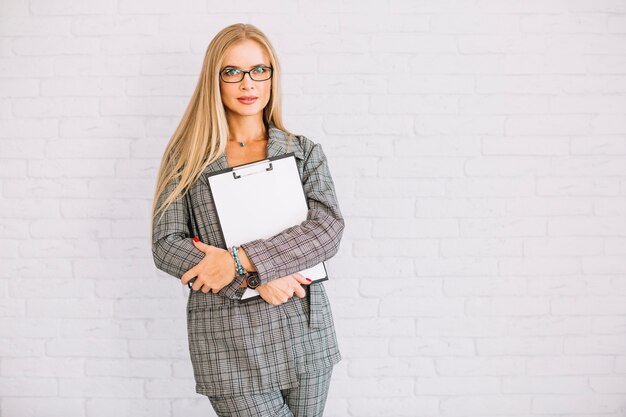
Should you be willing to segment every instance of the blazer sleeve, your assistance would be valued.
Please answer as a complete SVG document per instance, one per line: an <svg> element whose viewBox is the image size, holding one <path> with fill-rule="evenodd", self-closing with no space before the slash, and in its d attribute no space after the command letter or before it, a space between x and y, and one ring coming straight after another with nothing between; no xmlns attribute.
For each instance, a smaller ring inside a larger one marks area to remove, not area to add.
<svg viewBox="0 0 626 417"><path fill-rule="evenodd" d="M197 249L193 243L193 236L190 236L190 223L187 196L181 196L171 204L160 219L154 219L152 226L153 230L152 245L153 258L157 268L179 279L188 270L195 266L204 258L205 254ZM232 299L241 299L244 289L238 290L244 278L237 276L232 282L220 290L217 294ZM179 182L177 180L170 183L159 197L159 204L169 195Z"/></svg>
<svg viewBox="0 0 626 417"><path fill-rule="evenodd" d="M267 239L259 239L248 242L241 245L257 270L262 285L267 282L311 267L334 256L338 251L344 227L344 221L337 200L333 181L331 177L326 157L321 145L315 142L304 161L302 182L308 205L307 219L299 224L286 229L279 233Z"/></svg>

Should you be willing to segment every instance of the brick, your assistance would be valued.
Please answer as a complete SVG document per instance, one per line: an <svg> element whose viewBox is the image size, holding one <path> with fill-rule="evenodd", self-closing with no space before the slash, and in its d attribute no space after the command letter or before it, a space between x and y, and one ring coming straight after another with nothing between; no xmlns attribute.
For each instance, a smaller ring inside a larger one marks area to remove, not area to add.
<svg viewBox="0 0 626 417"><path fill-rule="evenodd" d="M479 376L483 377L488 376L519 375L525 374L526 370L526 359L518 357L467 357L463 358L453 357L444 357L436 359L436 368L440 376Z"/></svg>
<svg viewBox="0 0 626 417"><path fill-rule="evenodd" d="M595 393L604 394L619 394L624 395L626 392L626 376L593 376L589 378L589 384L591 388Z"/></svg>
<svg viewBox="0 0 626 417"><path fill-rule="evenodd" d="M466 301L465 308L465 313L469 316L539 316L549 314L550 310L550 298L544 297L525 297L520 295L512 297L499 296L497 297L477 297Z"/></svg>
<svg viewBox="0 0 626 417"><path fill-rule="evenodd" d="M102 319L94 318L87 320L79 318L64 318L60 326L61 335L66 338L75 339L105 339L122 338L130 340L135 339L143 339L147 337L147 333L145 320L120 320Z"/></svg>
<svg viewBox="0 0 626 417"><path fill-rule="evenodd" d="M452 377L426 376L418 375L416 389L416 393L421 396L428 395L463 396L484 395L492 394L497 395L501 393L501 383L499 377L466 376L462 377Z"/></svg>
<svg viewBox="0 0 626 417"><path fill-rule="evenodd" d="M18 345L28 340L23 340L23 338L51 338L57 336L58 334L59 319L49 319L33 318L33 319L22 317L17 318L11 317L6 318L0 318L0 337L14 337Z"/></svg>
<svg viewBox="0 0 626 417"><path fill-rule="evenodd" d="M0 411L4 415L12 415L24 417L37 417L45 415L47 417L86 417L85 410L85 399L49 398L46 397L40 398L34 396L25 398L13 398L7 397L3 398L0 407Z"/></svg>
<svg viewBox="0 0 626 417"><path fill-rule="evenodd" d="M130 398L108 398L104 399L98 398L87 398L85 407L88 417L109 417L113 415L120 417L150 416L155 417L170 417L172 406L167 400L155 400L143 398L138 399Z"/></svg>
<svg viewBox="0 0 626 417"><path fill-rule="evenodd" d="M22 178L26 176L27 166L27 162L22 160L4 160L2 165L0 167L0 180L4 178L8 179L17 178Z"/></svg>
<svg viewBox="0 0 626 417"><path fill-rule="evenodd" d="M83 179L78 179L58 178L56 179L39 179L35 181L24 179L19 179L13 180L4 185L3 190L3 195L7 197L26 198L51 198L74 197L84 197L87 192L88 186L88 182Z"/></svg>
<svg viewBox="0 0 626 417"><path fill-rule="evenodd" d="M460 219L459 233L463 236L472 237L490 237L494 238L515 237L525 237L542 236L546 234L546 221L534 218L525 218L505 217L501 218L494 217L494 218Z"/></svg>
<svg viewBox="0 0 626 417"><path fill-rule="evenodd" d="M111 235L111 227L110 220L106 219L47 219L45 220L33 220L30 227L36 232L32 233L33 238L44 238L49 236L53 236L59 238L83 238L90 236L95 238L108 237Z"/></svg>
<svg viewBox="0 0 626 417"><path fill-rule="evenodd" d="M442 297L408 297L397 295L394 297L389 297L380 301L380 317L401 317L405 316L418 318L432 316L442 317L455 316L463 314L465 301L461 299L449 299Z"/></svg>
<svg viewBox="0 0 626 417"><path fill-rule="evenodd" d="M64 217L76 219L91 218L96 218L111 219L109 218L121 219L125 218L144 219L146 215L151 209L151 202L145 200L133 199L110 199L102 200L79 198L81 199L68 199L60 200L60 211ZM105 247L114 240L105 240L102 246Z"/></svg>
<svg viewBox="0 0 626 417"><path fill-rule="evenodd" d="M136 35L152 35L158 33L158 20L157 16L148 15L140 16L112 16L103 15L99 16L85 16L75 17L72 21L72 32L77 35L82 36L113 36Z"/></svg>
<svg viewBox="0 0 626 417"><path fill-rule="evenodd" d="M351 414L366 417L426 417L438 415L440 407L440 398L429 396L424 396L416 397L406 396L402 398L395 398L391 401L382 401L378 398L372 398L368 395L363 398L356 401L351 401L349 409ZM337 414L337 416L344 415L350 414Z"/></svg>
<svg viewBox="0 0 626 417"><path fill-rule="evenodd" d="M56 259L52 258L40 259L31 259L28 263L24 263L24 259L19 259L3 260L3 267L0 271L0 278L10 278L15 279L15 277L26 278L41 278L42 271L46 271L46 276L54 278L70 278L73 276L72 269L72 260L68 258L64 259ZM15 234L19 233L21 238L27 234L15 229ZM9 229L9 235L13 233L13 229ZM3 226L0 223L0 228Z"/></svg>
<svg viewBox="0 0 626 417"><path fill-rule="evenodd" d="M7 198L2 200L2 205L0 205L0 216L5 219L26 219L57 218L61 217L59 207L60 203L58 199L52 198L38 199L40 198Z"/></svg>
<svg viewBox="0 0 626 417"><path fill-rule="evenodd" d="M0 390L3 395L3 401L2 406L4 409L4 399L8 397L32 397L36 396L41 397L55 397L59 388L59 384L57 378L29 377L25 377L7 377L0 378Z"/></svg>
<svg viewBox="0 0 626 417"><path fill-rule="evenodd" d="M158 280L151 277L146 279L135 279L126 281L122 286L119 281L114 279L110 280L100 279L95 284L95 294L100 298L105 298L126 299L133 298L137 299L154 298L168 298L179 291L178 287L183 285L174 281L164 280ZM128 254L132 257L132 251Z"/></svg>
<svg viewBox="0 0 626 417"><path fill-rule="evenodd" d="M181 0L175 4L165 0L158 0L154 1L150 0L120 0L118 5L119 13L123 15L130 14L145 14L148 9L151 14L165 14L174 13L197 14L203 14L207 12L207 5L205 1L201 0Z"/></svg>
<svg viewBox="0 0 626 417"><path fill-rule="evenodd" d="M84 378L59 378L59 396L69 398L83 398L87 397L104 398L142 398L144 393L144 382L137 378L98 377L100 378L82 377Z"/></svg>
<svg viewBox="0 0 626 417"><path fill-rule="evenodd" d="M339 335L347 337L373 337L404 336L414 334L415 320L411 318L402 317L400 318L344 318L335 322L335 326Z"/></svg>
<svg viewBox="0 0 626 417"><path fill-rule="evenodd" d="M176 380L174 385L171 378L162 378L158 379L154 378L145 383L145 395L147 399L158 398L189 398L191 393L195 392L195 382L193 378L181 379Z"/></svg>
<svg viewBox="0 0 626 417"><path fill-rule="evenodd" d="M6 79L0 79L0 89L3 93L2 94L3 98L20 97L35 97L39 95L40 85L41 81L33 79L22 79L8 78Z"/></svg>
<svg viewBox="0 0 626 417"><path fill-rule="evenodd" d="M530 355L534 356L545 355L560 355L563 351L563 337L556 335L552 337L548 335L533 337L530 333L522 336L501 335L505 337L488 337L477 339L476 344L476 351L481 355Z"/></svg>
<svg viewBox="0 0 626 417"><path fill-rule="evenodd" d="M440 408L444 415L451 416L492 416L511 415L530 415L531 404L533 399L529 396L512 396L504 397L500 395L488 395L458 396L442 400Z"/></svg>
<svg viewBox="0 0 626 417"><path fill-rule="evenodd" d="M52 378L59 377L80 377L84 376L84 362L82 358L69 358L65 359L53 358L4 358L1 362L2 375L13 377L48 377Z"/></svg>
<svg viewBox="0 0 626 417"><path fill-rule="evenodd" d="M386 278L383 286L379 278L370 278L360 279L359 290L359 294L370 297L391 298L400 296L405 297L426 297L424 296L434 297L442 295L441 287L443 281L438 277L427 277L413 278L402 277L398 278ZM420 301L420 298L415 299Z"/></svg>
<svg viewBox="0 0 626 417"><path fill-rule="evenodd" d="M436 237L440 238L458 236L458 221L451 219L374 219L372 227L372 237L379 238L432 238Z"/></svg>
<svg viewBox="0 0 626 417"><path fill-rule="evenodd" d="M586 394L588 391L588 385L586 377L576 376L512 376L510 377L506 376L502 378L502 389L503 393L524 394L540 394L544 395L563 394Z"/></svg>
<svg viewBox="0 0 626 417"><path fill-rule="evenodd" d="M601 413L619 412L623 404L623 396L615 395L603 395L591 393L587 393L584 395L555 395L547 397L540 397L533 398L532 407L532 413L561 413L565 414L580 413Z"/></svg>
<svg viewBox="0 0 626 417"><path fill-rule="evenodd" d="M581 356L569 355L565 356L563 354L550 356L551 355L541 356L538 355L528 359L527 368L528 375L535 376L557 376L576 375L580 376L603 375L610 374L613 364L613 357L606 355L579 355Z"/></svg>
<svg viewBox="0 0 626 417"><path fill-rule="evenodd" d="M115 174L115 160L111 159L51 159L53 160L33 161L29 161L28 170L28 176L35 179L40 178L74 178L79 177L88 178L113 177Z"/></svg>
<svg viewBox="0 0 626 417"><path fill-rule="evenodd" d="M340 341L340 347L343 358L349 359L348 366L353 363L352 358L384 358L387 354L389 350L389 341L385 338L360 337L356 336L357 337L342 337Z"/></svg>
<svg viewBox="0 0 626 417"><path fill-rule="evenodd" d="M74 138L83 139L84 137L106 139L112 137L118 140L121 138L131 138L143 135L143 126L141 122L136 119L130 118L101 117L97 118L88 118L76 118L61 120L59 130L61 138ZM115 141L110 143L116 143Z"/></svg>
<svg viewBox="0 0 626 417"><path fill-rule="evenodd" d="M493 238L464 238L462 239L448 239L441 241L439 245L440 254L445 257L478 256L521 256L523 243L519 239Z"/></svg>
<svg viewBox="0 0 626 417"><path fill-rule="evenodd" d="M42 279L33 278L26 280L13 281L9 283L9 292L11 296L21 299L38 298L86 298L94 294L94 282L84 280L78 281L74 279L60 279L46 278ZM58 253L52 256L69 256L69 254L63 255Z"/></svg>
<svg viewBox="0 0 626 417"><path fill-rule="evenodd" d="M389 352L392 357L418 357L465 356L473 356L475 352L474 344L473 340L469 337L464 338L460 337L452 337L448 338L442 337L391 337L389 343ZM431 377L436 375L438 371L434 368Z"/></svg>
<svg viewBox="0 0 626 417"><path fill-rule="evenodd" d="M155 360L144 360L135 358L127 359L90 358L85 360L84 365L84 375L90 377L116 377L139 378L165 378L171 375L170 365L167 361Z"/></svg>
<svg viewBox="0 0 626 417"><path fill-rule="evenodd" d="M321 33L302 33L298 31L289 36L281 38L276 42L282 52L287 54L292 53L305 53L309 55L316 53L326 54L367 53L370 49L375 50L376 41L368 36L362 34L349 32L346 33L342 32L329 34Z"/></svg>
<svg viewBox="0 0 626 417"><path fill-rule="evenodd" d="M129 342L130 356L134 358L167 359L182 359L189 358L189 348L186 338L179 338L177 339L147 340L132 340Z"/></svg>
<svg viewBox="0 0 626 417"><path fill-rule="evenodd" d="M444 184L440 179L432 178L395 178L391 179L389 178L361 177L356 179L355 184L355 197L374 198L396 198L402 195L407 198L420 196L424 197L444 194ZM432 200L423 199L427 202ZM417 209L419 213L419 205Z"/></svg>
<svg viewBox="0 0 626 417"><path fill-rule="evenodd" d="M16 338L14 333L9 336L0 338L0 355L3 359L8 358L15 358L39 356L43 356L45 350L44 341L30 338ZM0 322L6 319L0 318ZM12 317L11 321L16 321ZM5 333L3 329L1 333Z"/></svg>
<svg viewBox="0 0 626 417"><path fill-rule="evenodd" d="M179 301L175 300L159 299L121 299L114 302L115 312L115 317L127 319L136 319L143 318L147 319L160 318L179 318L184 315L185 310Z"/></svg>
<svg viewBox="0 0 626 417"><path fill-rule="evenodd" d="M95 50L99 49L99 41L95 39L81 38L74 38L66 36L59 37L55 36L49 36L47 37L28 37L18 38L13 41L13 50L18 55L32 55L36 56L49 55L61 55L84 54L88 54Z"/></svg>
<svg viewBox="0 0 626 417"><path fill-rule="evenodd" d="M542 196L557 196L561 197L574 196L583 196L587 197L592 196L615 196L619 195L619 180L605 177L603 178L596 177L592 178L580 178L574 179L560 177L562 178L548 178L538 179L536 183L537 193Z"/></svg>
<svg viewBox="0 0 626 417"><path fill-rule="evenodd" d="M170 339L185 340L187 336L187 327L186 316L183 317L172 319L148 320L146 324L147 338L152 340L157 339Z"/></svg>
<svg viewBox="0 0 626 417"><path fill-rule="evenodd" d="M388 399L395 398L405 398L413 391L414 385L414 379L407 377L395 377L391 378L387 377L379 378L369 377L371 378L356 378L350 381L338 380L333 382L333 397L346 398L353 398L363 396L371 398L384 398Z"/></svg>
<svg viewBox="0 0 626 417"><path fill-rule="evenodd" d="M589 333L591 326L591 320L587 317L577 318L565 317L520 317L516 318L500 317L461 317L443 318L425 317L419 319L418 335L423 336L439 337L443 336L450 337L483 337L538 336L559 336L574 334L579 335Z"/></svg>
<svg viewBox="0 0 626 417"><path fill-rule="evenodd" d="M506 117L502 115L429 115L424 117L416 116L414 123L414 132L420 136L449 135L501 135L505 133L505 124L512 116ZM516 132L507 132L508 135Z"/></svg>
<svg viewBox="0 0 626 417"><path fill-rule="evenodd" d="M26 299L26 313L28 317L80 318L101 318L113 316L113 306L111 302L106 300L80 299Z"/></svg>
<svg viewBox="0 0 626 417"><path fill-rule="evenodd" d="M354 379L366 377L408 377L412 376L417 377L418 385L422 376L432 376L435 372L433 360L426 358L369 358L361 359L357 358L353 359L349 362L349 376Z"/></svg>
<svg viewBox="0 0 626 417"><path fill-rule="evenodd" d="M113 77L97 77L84 76L80 77L53 77L42 80L40 85L41 95L45 97L79 97L102 96L115 96L124 95L125 91L123 84ZM114 142L118 139L110 139ZM90 143L94 139L90 139ZM52 151L55 149L48 149ZM67 153L62 154L67 155Z"/></svg>

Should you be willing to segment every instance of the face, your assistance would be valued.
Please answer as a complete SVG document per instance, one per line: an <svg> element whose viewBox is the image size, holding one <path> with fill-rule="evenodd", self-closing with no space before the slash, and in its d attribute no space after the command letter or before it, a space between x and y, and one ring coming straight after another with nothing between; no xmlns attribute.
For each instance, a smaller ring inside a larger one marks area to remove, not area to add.
<svg viewBox="0 0 626 417"><path fill-rule="evenodd" d="M224 82L220 77L220 89L222 101L228 116L245 117L262 117L262 113L270 98L272 78L264 81L256 81L251 79L249 74L245 74L242 81L234 83L230 83ZM237 68L245 71L255 69L261 65L269 67L270 63L269 57L262 46L255 41L247 39L231 46L226 53L220 72L230 68ZM256 100L243 100L242 97L257 97Z"/></svg>

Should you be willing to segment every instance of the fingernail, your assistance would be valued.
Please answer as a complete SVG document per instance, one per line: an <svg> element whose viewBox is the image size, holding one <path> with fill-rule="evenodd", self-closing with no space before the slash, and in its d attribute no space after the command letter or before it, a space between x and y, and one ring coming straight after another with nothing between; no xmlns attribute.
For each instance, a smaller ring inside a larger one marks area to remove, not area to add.
<svg viewBox="0 0 626 417"><path fill-rule="evenodd" d="M196 237L193 238L194 242L199 242L199 239Z"/></svg>
<svg viewBox="0 0 626 417"><path fill-rule="evenodd" d="M307 279L306 277L307 281L312 282L312 280L308 278Z"/></svg>

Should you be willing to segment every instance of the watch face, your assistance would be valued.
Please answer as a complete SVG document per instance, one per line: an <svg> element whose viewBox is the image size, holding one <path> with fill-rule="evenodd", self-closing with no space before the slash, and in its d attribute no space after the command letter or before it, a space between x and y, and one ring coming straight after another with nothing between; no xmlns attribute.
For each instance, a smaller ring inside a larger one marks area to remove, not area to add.
<svg viewBox="0 0 626 417"><path fill-rule="evenodd" d="M247 279L248 286L251 288L255 288L260 284L260 280L258 274L250 274L248 278Z"/></svg>

